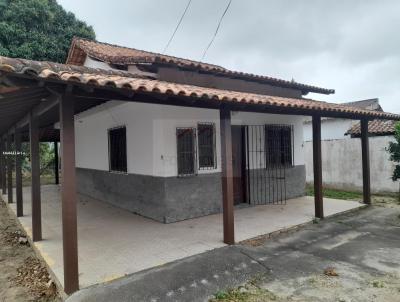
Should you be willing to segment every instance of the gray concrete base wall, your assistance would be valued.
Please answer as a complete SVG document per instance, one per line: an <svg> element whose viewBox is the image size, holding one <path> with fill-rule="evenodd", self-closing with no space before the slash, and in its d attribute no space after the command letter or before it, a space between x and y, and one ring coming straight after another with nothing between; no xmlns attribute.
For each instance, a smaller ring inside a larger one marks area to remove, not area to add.
<svg viewBox="0 0 400 302"><path fill-rule="evenodd" d="M305 165L297 165L299 166L294 166L286 169L286 182L287 198L294 198L298 197L303 196L305 195L306 179L306 169Z"/></svg>
<svg viewBox="0 0 400 302"><path fill-rule="evenodd" d="M289 167L282 170L273 170L268 171L264 169L258 169L250 170L249 177L250 175L250 184L248 188L248 194L251 204L261 204L265 202L270 202L277 201L277 199L287 199L299 197L305 195L306 174L305 165L299 165L297 166Z"/></svg>
<svg viewBox="0 0 400 302"><path fill-rule="evenodd" d="M142 175L113 173L111 172L91 169L77 168L77 189L78 193L109 203L116 206L155 220L163 222L166 210L166 206L164 201L165 195L165 188L163 178Z"/></svg>
<svg viewBox="0 0 400 302"><path fill-rule="evenodd" d="M172 222L197 217L218 213L222 212L222 196L221 173L213 173L211 174L202 174L195 176L181 178L173 177L169 177L165 179L166 204L167 208L166 218L166 222Z"/></svg>
<svg viewBox="0 0 400 302"><path fill-rule="evenodd" d="M192 218L218 213L222 212L222 196L221 173L203 174L195 176L179 178L175 177L158 177L130 174L121 174L89 169L77 168L78 192L82 194L111 204L149 218L165 223L169 223ZM305 165L286 168L286 190L288 199L305 195Z"/></svg>

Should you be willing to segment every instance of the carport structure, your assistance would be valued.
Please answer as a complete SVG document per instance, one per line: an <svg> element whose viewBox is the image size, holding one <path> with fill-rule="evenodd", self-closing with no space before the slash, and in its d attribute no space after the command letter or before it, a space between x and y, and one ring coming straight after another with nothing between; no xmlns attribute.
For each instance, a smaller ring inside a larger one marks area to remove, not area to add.
<svg viewBox="0 0 400 302"><path fill-rule="evenodd" d="M234 220L231 115L231 111L240 111L290 115L312 116L313 132L314 179L315 199L315 217L324 218L322 186L321 145L321 117L326 117L356 119L361 121L364 203L371 203L368 137L368 121L374 119L400 120L400 115L366 110L306 99L296 99L222 90L160 81L142 75L121 71L112 71L45 62L0 57L0 100L1 168L1 180L3 193L8 192L8 202L13 203L12 177L13 157L7 155L7 151L16 151L16 192L17 216L23 216L21 158L21 140L29 137L31 158L32 179L31 188L32 216L32 241L42 241L40 182L39 141L54 141L58 138L50 132L56 122L60 123L61 162L61 189L64 277L64 290L68 295L79 289L77 229L77 201L75 167L74 115L105 102L112 100L215 109L220 111L221 151L222 155L223 217L223 241L227 244L235 244ZM11 150L12 141L15 141L15 150Z"/></svg>

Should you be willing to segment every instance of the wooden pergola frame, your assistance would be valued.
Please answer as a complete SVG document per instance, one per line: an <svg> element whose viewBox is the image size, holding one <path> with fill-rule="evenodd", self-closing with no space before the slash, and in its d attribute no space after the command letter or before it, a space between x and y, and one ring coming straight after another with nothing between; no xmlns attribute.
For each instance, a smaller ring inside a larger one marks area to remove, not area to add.
<svg viewBox="0 0 400 302"><path fill-rule="evenodd" d="M75 147L74 116L77 104L88 102L92 104L113 100L215 109L220 111L220 120L222 167L223 241L227 244L235 244L234 225L234 215L232 149L231 111L240 111L292 115L312 115L315 206L315 216L322 219L324 215L323 207L321 145L321 117L337 117L361 120L361 135L364 203L370 204L371 200L368 131L368 119L373 119L364 115L342 112L315 110L303 108L285 107L246 103L234 103L184 96L170 95L143 91L133 92L126 89L105 86L95 87L78 83L61 81L50 78L46 80L24 74L3 73L1 81L11 86L22 87L32 87L32 95L37 93L37 87L41 88L48 93L47 97L33 107L27 109L24 116L10 124L8 129L1 129L0 140L0 151L10 150L11 134L14 134L16 153L21 152L21 135L28 125L32 170L32 229L33 241L42 241L41 204L40 188L39 137L40 119L44 116L49 117L49 113L53 112L49 120L53 123L60 121L60 141L62 169L61 186L64 273L64 290L68 295L79 290L78 261L77 222L77 202L75 164ZM0 158L0 184L4 195L8 192L8 203L13 202L11 177L12 173L12 168L11 156L6 157L1 151ZM17 154L15 167L16 171L16 190L17 216L23 216L21 157ZM58 106L58 114L54 116L54 109ZM30 99L29 93L25 93L24 97Z"/></svg>

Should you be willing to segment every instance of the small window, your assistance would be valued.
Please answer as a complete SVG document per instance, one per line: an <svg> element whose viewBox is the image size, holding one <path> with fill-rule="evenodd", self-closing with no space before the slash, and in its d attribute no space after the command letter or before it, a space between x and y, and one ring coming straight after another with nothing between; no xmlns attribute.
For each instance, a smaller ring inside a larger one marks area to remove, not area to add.
<svg viewBox="0 0 400 302"><path fill-rule="evenodd" d="M119 128L108 129L109 147L109 167L110 171L117 172L122 172L127 173L127 155L126 132L126 127L117 127Z"/></svg>
<svg viewBox="0 0 400 302"><path fill-rule="evenodd" d="M178 176L187 176L195 174L195 129L193 128L177 128L176 132L177 140L177 158L178 172Z"/></svg>
<svg viewBox="0 0 400 302"><path fill-rule="evenodd" d="M109 64L111 68L119 70L128 71L128 67L127 65L115 64Z"/></svg>
<svg viewBox="0 0 400 302"><path fill-rule="evenodd" d="M293 145L292 141L293 135L293 127L289 125L266 125L265 130L266 158L266 163L270 166L293 166Z"/></svg>
<svg viewBox="0 0 400 302"><path fill-rule="evenodd" d="M198 123L198 143L199 169L203 170L212 169L216 169L215 138L215 124L211 123Z"/></svg>

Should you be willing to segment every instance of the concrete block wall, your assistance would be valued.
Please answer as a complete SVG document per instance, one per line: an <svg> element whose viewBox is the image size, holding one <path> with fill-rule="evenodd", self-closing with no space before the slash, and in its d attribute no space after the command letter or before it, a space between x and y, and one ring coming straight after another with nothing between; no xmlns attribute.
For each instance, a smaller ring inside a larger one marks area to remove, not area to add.
<svg viewBox="0 0 400 302"><path fill-rule="evenodd" d="M160 177L129 174L113 173L91 169L77 168L77 180L79 193L111 204L148 218L164 223L170 223L183 220L222 212L222 196L221 173L201 174L196 176L177 178L179 177ZM287 199L303 196L305 188L305 165L286 168L286 181ZM264 190L261 194L267 194Z"/></svg>
<svg viewBox="0 0 400 302"><path fill-rule="evenodd" d="M266 203L277 201L277 199L287 199L299 197L305 195L306 173L305 170L305 164L286 168L285 169L275 173L272 169L269 176L265 169L258 169L250 170L250 183L253 183L249 186L248 190L250 197L250 203L254 204L268 202ZM279 185L275 184L279 181Z"/></svg>
<svg viewBox="0 0 400 302"><path fill-rule="evenodd" d="M362 191L362 168L361 145L360 138L351 138L349 139L328 140L322 141L322 155L323 185L338 189ZM398 192L400 183L391 181L391 177L394 167L394 163L389 160L389 155L386 149L390 141L393 141L393 136L378 136L369 138L370 158L371 184L372 193ZM312 142L305 142L306 179L307 183L313 183L313 177Z"/></svg>
<svg viewBox="0 0 400 302"><path fill-rule="evenodd" d="M76 168L77 182L77 189L78 193L113 205L127 210L134 213L162 222L164 222L166 207L164 200L165 196L165 188L164 179L159 177L131 174L113 173L99 170L80 168Z"/></svg>

